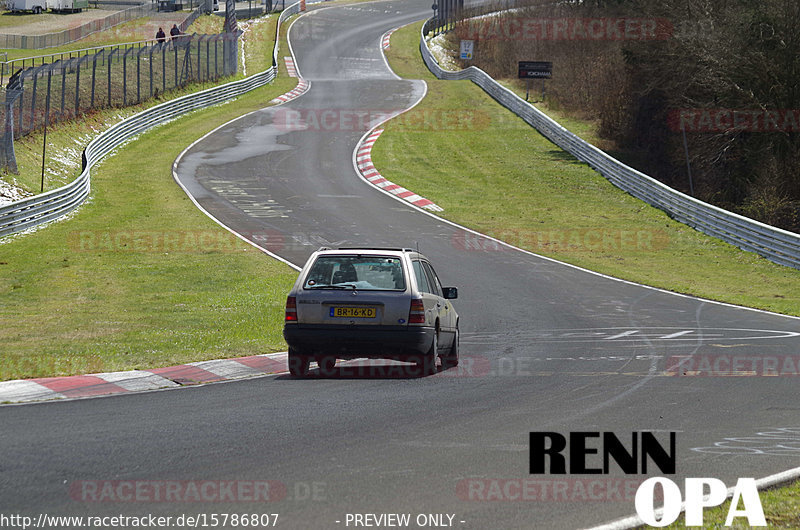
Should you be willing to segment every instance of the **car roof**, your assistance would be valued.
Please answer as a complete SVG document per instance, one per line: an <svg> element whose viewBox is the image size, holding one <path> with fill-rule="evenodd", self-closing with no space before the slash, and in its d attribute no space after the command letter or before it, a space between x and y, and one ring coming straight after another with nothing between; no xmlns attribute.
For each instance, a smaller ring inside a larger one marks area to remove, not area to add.
<svg viewBox="0 0 800 530"><path fill-rule="evenodd" d="M398 256L406 254L413 258L420 258L427 259L414 249L398 247L340 247L336 248L324 247L320 247L316 254L356 255L362 254L379 255L394 255Z"/></svg>

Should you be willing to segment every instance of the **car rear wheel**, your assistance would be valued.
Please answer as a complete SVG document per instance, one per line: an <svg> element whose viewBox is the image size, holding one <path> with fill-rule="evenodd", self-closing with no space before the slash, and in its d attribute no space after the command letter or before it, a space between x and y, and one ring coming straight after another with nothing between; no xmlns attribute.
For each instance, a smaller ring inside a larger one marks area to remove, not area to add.
<svg viewBox="0 0 800 530"><path fill-rule="evenodd" d="M431 375L437 373L436 362L438 355L438 328L433 336L432 344L428 352L417 359L416 365L422 376Z"/></svg>
<svg viewBox="0 0 800 530"><path fill-rule="evenodd" d="M301 353L294 349L290 348L288 354L288 366L290 374L297 377L305 377L308 373L310 361L309 356L301 354Z"/></svg>
<svg viewBox="0 0 800 530"><path fill-rule="evenodd" d="M449 353L445 355L441 356L442 364L443 369L446 369L458 366L459 362L459 345L460 333L457 327L453 341L453 344Z"/></svg>
<svg viewBox="0 0 800 530"><path fill-rule="evenodd" d="M323 356L316 359L319 369L320 373L327 376L332 374L335 366L336 361L336 357Z"/></svg>

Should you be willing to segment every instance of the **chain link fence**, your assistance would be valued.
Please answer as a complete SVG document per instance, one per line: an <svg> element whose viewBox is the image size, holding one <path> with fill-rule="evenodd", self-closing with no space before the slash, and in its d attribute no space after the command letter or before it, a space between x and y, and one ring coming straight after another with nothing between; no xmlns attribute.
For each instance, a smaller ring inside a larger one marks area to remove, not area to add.
<svg viewBox="0 0 800 530"><path fill-rule="evenodd" d="M21 70L54 62L58 60L62 61L86 55L91 55L103 50L108 53L115 49L121 48L140 47L153 44L156 40L152 39L151 40L136 42L94 47L56 53L26 57L8 60L6 51L0 55L4 55L4 59L0 64L0 85L4 85L11 75ZM202 10L198 8L186 16L184 20L176 25L183 34L187 29L198 17L203 14Z"/></svg>
<svg viewBox="0 0 800 530"><path fill-rule="evenodd" d="M238 56L237 51L238 32L213 35L182 35L169 41L144 43L104 48L89 54L75 56L17 70L2 95L4 103L0 116L4 125L0 139L0 168L16 173L13 141L55 122L72 119L95 109L121 107L137 104L193 82L210 82L236 73Z"/></svg>

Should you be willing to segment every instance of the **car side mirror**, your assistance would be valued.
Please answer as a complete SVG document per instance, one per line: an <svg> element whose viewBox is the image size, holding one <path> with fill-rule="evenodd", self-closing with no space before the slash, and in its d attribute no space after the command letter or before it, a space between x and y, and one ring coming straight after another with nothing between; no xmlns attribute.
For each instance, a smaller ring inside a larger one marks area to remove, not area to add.
<svg viewBox="0 0 800 530"><path fill-rule="evenodd" d="M455 287L444 287L442 288L443 294L443 298L448 299L457 299L458 297L458 289Z"/></svg>

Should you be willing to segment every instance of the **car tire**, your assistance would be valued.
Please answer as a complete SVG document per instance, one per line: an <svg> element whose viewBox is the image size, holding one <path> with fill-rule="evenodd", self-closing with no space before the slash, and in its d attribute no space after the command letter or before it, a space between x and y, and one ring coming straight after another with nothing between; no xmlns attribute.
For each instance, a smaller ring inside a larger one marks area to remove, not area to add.
<svg viewBox="0 0 800 530"><path fill-rule="evenodd" d="M327 376L332 375L333 371L335 367L336 359L335 357L327 356L320 356L322 357L317 357L316 361L318 365L321 374Z"/></svg>
<svg viewBox="0 0 800 530"><path fill-rule="evenodd" d="M417 368L422 376L431 375L437 373L436 362L438 355L438 328L433 336L432 344L428 352L417 359Z"/></svg>
<svg viewBox="0 0 800 530"><path fill-rule="evenodd" d="M34 9L34 14L38 14L37 15L42 13L42 7L40 6L35 6Z"/></svg>
<svg viewBox="0 0 800 530"><path fill-rule="evenodd" d="M291 375L297 377L304 377L308 374L310 361L309 357L300 353L296 350L290 348L288 354L288 367Z"/></svg>
<svg viewBox="0 0 800 530"><path fill-rule="evenodd" d="M458 366L459 362L459 347L460 333L457 327L453 341L453 344L449 353L445 355L441 356L442 364L443 369L447 369Z"/></svg>

